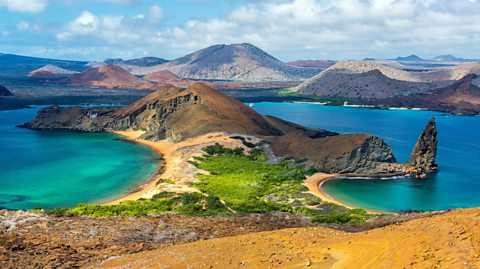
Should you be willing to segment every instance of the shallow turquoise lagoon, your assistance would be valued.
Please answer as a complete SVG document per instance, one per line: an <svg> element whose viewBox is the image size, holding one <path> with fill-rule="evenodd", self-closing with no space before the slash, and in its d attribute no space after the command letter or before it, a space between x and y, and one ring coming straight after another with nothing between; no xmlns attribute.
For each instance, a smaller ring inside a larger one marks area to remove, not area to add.
<svg viewBox="0 0 480 269"><path fill-rule="evenodd" d="M126 193L149 179L157 168L158 156L153 152L144 146L122 141L116 136L109 134L88 134L57 132L43 132L17 128L15 126L34 118L38 109L24 109L9 111L0 111L0 208L15 209L66 207L73 206L80 203L105 201Z"/></svg>
<svg viewBox="0 0 480 269"><path fill-rule="evenodd" d="M255 103L254 109L261 113L277 116L306 126L326 129L343 133L370 133L382 137L393 149L395 155L399 161L407 161L418 137L432 115L436 117L439 131L439 150L437 160L440 166L441 172L431 176L426 180L404 179L374 180L358 179L341 179L326 182L323 187L327 193L333 197L353 205L369 209L383 211L436 210L463 207L473 207L480 206L480 117L464 117L429 111L397 110L383 110L326 106L311 104L279 103L265 103Z"/></svg>

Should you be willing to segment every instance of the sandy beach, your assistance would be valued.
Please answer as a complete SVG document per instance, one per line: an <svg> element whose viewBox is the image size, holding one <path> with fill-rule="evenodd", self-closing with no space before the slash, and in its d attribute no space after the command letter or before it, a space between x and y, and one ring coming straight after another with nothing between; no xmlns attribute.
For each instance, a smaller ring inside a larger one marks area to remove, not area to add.
<svg viewBox="0 0 480 269"><path fill-rule="evenodd" d="M304 183L309 190L309 192L325 201L343 206L347 208L352 209L356 208L341 201L337 200L329 195L323 191L321 187L324 182L338 178L341 175L337 174L315 173L314 175L308 176ZM370 214L380 214L382 213L377 211L365 210Z"/></svg>
<svg viewBox="0 0 480 269"><path fill-rule="evenodd" d="M204 172L187 162L192 156L199 156L203 154L202 147L216 142L220 142L231 147L244 147L240 140L233 139L224 133L212 133L177 142L171 142L166 140L152 141L138 138L145 132L141 131L115 131L114 134L119 135L133 142L145 145L156 151L162 158L162 173L155 175L145 184L137 188L131 192L118 198L102 203L106 205L118 204L123 201L132 200L136 200L140 198L148 199L154 195L163 191L178 192L198 192L196 188L190 187L190 183L195 182L197 173ZM173 184L166 184L159 182L163 179L168 179L174 182Z"/></svg>

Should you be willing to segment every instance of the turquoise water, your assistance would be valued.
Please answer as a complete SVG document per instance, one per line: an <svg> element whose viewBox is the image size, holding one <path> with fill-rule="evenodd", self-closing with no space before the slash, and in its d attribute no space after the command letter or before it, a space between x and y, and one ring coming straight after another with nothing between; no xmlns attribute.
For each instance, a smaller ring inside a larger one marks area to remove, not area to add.
<svg viewBox="0 0 480 269"><path fill-rule="evenodd" d="M480 117L470 117L454 116L437 112L427 111L397 110L382 110L325 106L310 104L278 103L256 103L254 108L260 113L274 115L306 126L326 129L343 133L369 133L377 135L384 139L393 149L398 161L407 162L417 138L431 117L436 117L439 134L439 150L437 160L440 166L441 172L425 180L405 179L374 180L356 179L342 179L329 181L324 184L324 190L333 197L353 205L373 210L386 211L427 210L436 210L452 208L480 206Z"/></svg>
<svg viewBox="0 0 480 269"><path fill-rule="evenodd" d="M125 193L140 185L152 175L157 168L158 156L149 149L143 146L118 140L116 136L109 134L88 134L57 132L43 132L17 128L15 126L34 118L38 109L22 109L24 110L0 111L0 208L15 209L27 209L39 207L49 208L58 207L69 207L80 203L104 201Z"/></svg>

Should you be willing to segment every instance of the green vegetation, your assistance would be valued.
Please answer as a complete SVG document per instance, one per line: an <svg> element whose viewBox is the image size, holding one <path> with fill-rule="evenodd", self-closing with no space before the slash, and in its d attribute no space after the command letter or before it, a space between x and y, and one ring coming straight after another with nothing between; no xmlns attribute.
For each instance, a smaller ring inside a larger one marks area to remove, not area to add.
<svg viewBox="0 0 480 269"><path fill-rule="evenodd" d="M81 215L95 217L120 216L128 217L135 216L157 215L162 213L173 212L189 215L211 215L226 214L230 213L227 208L223 205L217 197L208 196L198 193L183 193L179 194L170 192L163 192L156 195L151 199L142 199L135 201L125 201L117 205L106 205L84 204L80 204L73 208L59 208L48 211L49 213L59 215Z"/></svg>
<svg viewBox="0 0 480 269"><path fill-rule="evenodd" d="M313 216L312 220L316 222L339 223L364 221L368 216L363 209L352 210L336 205L322 202L319 198L308 193L306 188L303 184L306 175L312 175L315 171L294 167L294 160L286 160L279 164L272 165L265 162L266 158L260 148L252 149L248 155L244 155L238 150L227 149L217 144L204 148L204 152L210 153L202 158L197 158L194 164L201 169L209 171L211 175L198 175L200 182L194 185L209 196L219 197L230 208L239 213L261 213L278 211L307 214Z"/></svg>
<svg viewBox="0 0 480 269"><path fill-rule="evenodd" d="M202 193L178 193L164 192L156 195L151 199L143 199L135 201L126 201L119 204L106 206L100 205L82 204L70 209L55 209L48 211L53 214L64 215L83 215L95 217L112 216L131 216L154 215L168 212L172 212L189 215L202 215L200 216L240 213L254 213L285 212L309 215L315 223L347 223L362 222L369 217L364 210L360 209L351 210L341 206L325 202L309 193L303 183L306 176L314 173L316 171L295 167L295 160L286 160L278 164L268 164L261 148L253 148L246 155L242 148L226 148L219 144L214 144L203 149L207 154L202 157L197 157L190 162L199 168L209 172L209 175L197 174L199 182L194 184Z"/></svg>
<svg viewBox="0 0 480 269"><path fill-rule="evenodd" d="M175 184L175 181L171 179L167 178L165 179L161 179L156 183L157 185L162 183L171 184Z"/></svg>

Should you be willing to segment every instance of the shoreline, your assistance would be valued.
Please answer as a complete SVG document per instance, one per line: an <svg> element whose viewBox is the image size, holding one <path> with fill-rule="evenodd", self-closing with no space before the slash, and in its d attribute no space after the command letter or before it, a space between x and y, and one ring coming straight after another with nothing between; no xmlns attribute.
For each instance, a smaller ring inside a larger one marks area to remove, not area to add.
<svg viewBox="0 0 480 269"><path fill-rule="evenodd" d="M328 181L340 178L342 176L339 174L331 174L323 173L319 172L307 177L308 178L304 181L304 185L308 188L310 193L320 198L324 201L346 207L346 208L350 209L354 209L358 208L336 199L327 194L322 188L323 184ZM377 215L386 213L388 212L381 212L372 210L364 209L369 214L373 214Z"/></svg>
<svg viewBox="0 0 480 269"><path fill-rule="evenodd" d="M141 131L111 131L110 133L117 135L123 138L127 141L143 145L151 149L158 155L161 160L158 164L158 168L146 182L121 195L99 202L102 205L113 205L118 204L124 201L132 200L136 200L140 198L149 198L147 196L154 196L159 190L156 184L167 175L170 170L174 169L174 165L172 165L172 152L184 146L183 143L176 143L165 141L150 141L138 138L145 132ZM334 198L324 191L322 188L323 183L332 180L340 178L341 174L329 174L319 172L307 177L303 184L308 188L310 193L320 198L324 201L336 204L351 209L359 208ZM391 213L389 212L382 212L365 209L368 214L377 214ZM197 191L196 189L190 188L186 191ZM197 143L189 143L189 141L185 141L185 143L191 145Z"/></svg>
<svg viewBox="0 0 480 269"><path fill-rule="evenodd" d="M124 201L131 200L137 200L150 191L155 189L158 180L160 180L166 169L166 161L164 157L164 153L156 147L147 143L149 142L138 138L144 133L141 131L130 131L126 132L116 131L111 131L110 133L117 135L121 137L127 141L146 146L155 152L161 160L159 163L157 163L158 166L155 172L142 184L123 194L119 196L99 202L99 204L104 205L111 205L118 204Z"/></svg>
<svg viewBox="0 0 480 269"><path fill-rule="evenodd" d="M207 134L177 142L172 142L165 140L151 141L138 138L145 132L141 131L110 131L110 133L115 134L131 142L144 145L155 151L161 159L159 165L162 165L145 183L127 192L106 200L98 202L102 205L113 205L130 200L137 200L140 198L151 199L154 195L164 191L175 192L179 193L186 192L199 192L199 190L189 185L196 180L195 174L202 172L187 162L190 157L201 154L196 148L201 147L210 143L222 142L231 144L235 147L243 145L239 140L232 139L220 132ZM160 182L165 179L174 180L174 184Z"/></svg>

